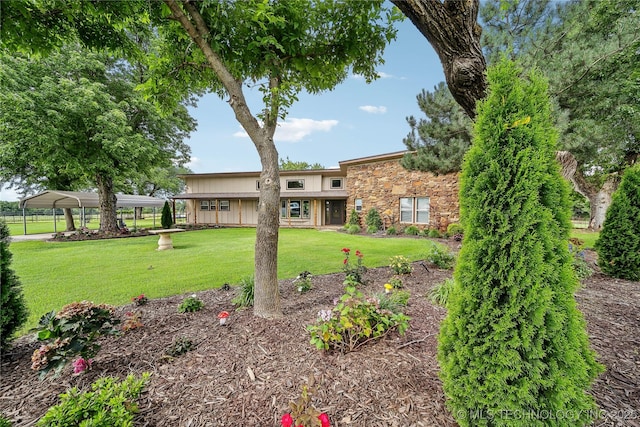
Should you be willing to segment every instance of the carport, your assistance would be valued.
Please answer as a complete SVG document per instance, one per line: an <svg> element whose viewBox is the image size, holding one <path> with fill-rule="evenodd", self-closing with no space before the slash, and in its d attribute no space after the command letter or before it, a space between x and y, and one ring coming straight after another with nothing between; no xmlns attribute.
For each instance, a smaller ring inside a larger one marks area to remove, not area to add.
<svg viewBox="0 0 640 427"><path fill-rule="evenodd" d="M98 193L88 192L76 192L68 191L48 190L43 192L30 196L24 198L19 201L19 206L22 210L23 214L23 222L24 234L27 235L26 224L26 208L53 208L54 222L54 232L57 232L56 225L56 209L61 208L79 208L81 212L81 225L86 225L85 208L100 208ZM116 208L154 207L154 228L155 226L155 208L163 206L165 201L159 198L141 195L134 195L116 194ZM135 225L135 213L134 215L134 227Z"/></svg>

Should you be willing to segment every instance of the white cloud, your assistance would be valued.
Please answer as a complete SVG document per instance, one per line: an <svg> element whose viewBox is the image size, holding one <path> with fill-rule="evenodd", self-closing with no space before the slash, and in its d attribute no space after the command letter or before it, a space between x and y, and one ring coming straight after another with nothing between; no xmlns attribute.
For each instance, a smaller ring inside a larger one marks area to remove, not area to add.
<svg viewBox="0 0 640 427"><path fill-rule="evenodd" d="M320 131L327 132L329 131L338 124L338 120L316 120L305 118L288 118L285 122L281 122L278 126L274 138L276 141L287 142L299 142L311 133ZM240 137L245 138L249 135L243 130L233 133L233 137Z"/></svg>
<svg viewBox="0 0 640 427"><path fill-rule="evenodd" d="M379 79L380 78L390 78L395 77L391 74L390 74L383 72L378 72Z"/></svg>
<svg viewBox="0 0 640 427"><path fill-rule="evenodd" d="M191 156L190 161L185 164L186 167L192 170L195 170L200 168L200 166L202 166L201 160L197 157L193 156Z"/></svg>
<svg viewBox="0 0 640 427"><path fill-rule="evenodd" d="M363 106L360 106L359 109L368 113L373 114L382 114L386 113L387 109L385 106L376 106L367 105Z"/></svg>
<svg viewBox="0 0 640 427"><path fill-rule="evenodd" d="M11 189L11 190L6 186L0 186L0 200L3 201L11 201L9 202L17 201L21 198L20 197L15 190Z"/></svg>
<svg viewBox="0 0 640 427"><path fill-rule="evenodd" d="M377 71L378 78L384 79L389 78L397 78L394 75L380 71L378 73ZM351 74L351 78L358 80L364 80L364 76L363 76L359 74ZM404 78L399 78L402 79Z"/></svg>

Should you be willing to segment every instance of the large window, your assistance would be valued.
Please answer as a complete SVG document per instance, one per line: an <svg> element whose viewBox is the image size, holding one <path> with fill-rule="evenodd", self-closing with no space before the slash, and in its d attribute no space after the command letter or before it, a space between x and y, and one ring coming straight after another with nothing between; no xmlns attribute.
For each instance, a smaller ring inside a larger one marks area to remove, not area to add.
<svg viewBox="0 0 640 427"><path fill-rule="evenodd" d="M299 190L304 189L304 180L302 179L298 179L294 180L286 180L286 186L288 190Z"/></svg>
<svg viewBox="0 0 640 427"><path fill-rule="evenodd" d="M230 204L229 200L221 200L217 203L219 203L219 210L222 211L230 211Z"/></svg>
<svg viewBox="0 0 640 427"><path fill-rule="evenodd" d="M281 218L310 218L310 200L281 200ZM287 202L289 203L287 210Z"/></svg>
<svg viewBox="0 0 640 427"><path fill-rule="evenodd" d="M430 202L428 197L417 197L413 198L400 198L400 222L405 223L410 223L429 224Z"/></svg>
<svg viewBox="0 0 640 427"><path fill-rule="evenodd" d="M200 210L204 211L208 211L209 209L209 201L207 200L201 200L200 203Z"/></svg>

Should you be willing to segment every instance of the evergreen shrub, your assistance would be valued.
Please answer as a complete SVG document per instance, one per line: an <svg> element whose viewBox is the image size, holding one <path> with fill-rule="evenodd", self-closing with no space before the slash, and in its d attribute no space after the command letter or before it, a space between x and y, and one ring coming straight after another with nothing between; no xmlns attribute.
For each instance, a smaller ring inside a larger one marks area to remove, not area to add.
<svg viewBox="0 0 640 427"><path fill-rule="evenodd" d="M170 229L173 224L171 209L167 200L164 204L163 207L161 217L161 225L163 229Z"/></svg>
<svg viewBox="0 0 640 427"><path fill-rule="evenodd" d="M358 212L354 209L353 209L350 214L348 221L347 226L357 225L359 228L360 224L360 217Z"/></svg>
<svg viewBox="0 0 640 427"><path fill-rule="evenodd" d="M465 237L454 274L455 286L447 301L447 316L442 324L439 336L438 357L447 404L460 426L581 426L589 424L596 413L594 399L586 392L601 369L589 344L585 322L573 296L579 285L573 269L568 247L571 211L568 188L555 161L556 139L546 81L534 71L521 79L521 69L504 59L488 71L489 88L487 98L478 103L473 145L465 158L460 181L460 211Z"/></svg>
<svg viewBox="0 0 640 427"><path fill-rule="evenodd" d="M20 280L10 267L12 255L9 249L10 241L10 233L8 227L4 221L0 220L0 349L5 349L16 332L27 320L28 312L25 300L22 292Z"/></svg>
<svg viewBox="0 0 640 427"><path fill-rule="evenodd" d="M599 238L594 246L598 254L598 264L604 273L614 277L630 280L640 281L640 163L627 169L618 188L612 197L612 202L607 212Z"/></svg>
<svg viewBox="0 0 640 427"><path fill-rule="evenodd" d="M383 224L382 219L379 213L376 208L371 208L367 213L365 220L366 225L368 230L375 230L372 232L376 232L382 228Z"/></svg>

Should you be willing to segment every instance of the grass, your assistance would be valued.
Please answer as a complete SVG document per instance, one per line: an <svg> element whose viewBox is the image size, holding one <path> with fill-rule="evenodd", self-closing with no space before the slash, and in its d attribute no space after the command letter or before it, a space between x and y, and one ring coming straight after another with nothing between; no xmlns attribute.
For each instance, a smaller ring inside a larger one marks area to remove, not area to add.
<svg viewBox="0 0 640 427"><path fill-rule="evenodd" d="M52 242L36 241L14 242L10 247L13 257L12 267L20 278L30 314L25 330L34 327L43 314L74 301L86 300L117 305L129 303L132 297L144 293L149 299L216 288L226 283L239 284L242 278L253 274L255 229L247 228L224 229L192 231L173 235L174 251L156 251L158 236L75 242ZM386 239L315 230L280 229L278 275L280 279L295 277L299 273L308 269L315 275L341 271L343 256L341 249L346 247L363 252L365 266L376 267L388 265L390 256L403 255L412 260L423 259L427 246L427 239Z"/></svg>
<svg viewBox="0 0 640 427"><path fill-rule="evenodd" d="M590 249L594 249L595 242L599 236L599 232L595 232L582 229L573 229L571 233L571 237L579 238L584 241L584 247Z"/></svg>
<svg viewBox="0 0 640 427"><path fill-rule="evenodd" d="M253 274L255 229L249 228L224 229L192 231L173 235L174 251L156 251L158 236L76 242L50 242L36 241L14 242L10 247L13 257L12 267L20 278L30 312L28 323L23 331L36 325L40 316L71 302L83 300L118 305L129 303L132 297L143 294L150 298L156 298L217 288L226 283L236 285L246 276ZM412 260L424 259L428 248L426 239L387 238L383 239L366 236L316 230L280 229L278 275L280 279L293 278L306 269L316 275L341 271L343 256L342 247L363 251L365 266L370 267L388 266L392 256L403 255ZM592 248L598 234L574 229L571 235L585 240L585 246Z"/></svg>
<svg viewBox="0 0 640 427"><path fill-rule="evenodd" d="M31 234L54 233L54 223L53 219L40 219L36 221L32 220L27 217L26 228L27 234ZM24 235L24 225L21 218L19 222L6 222L11 235ZM137 219L135 225L139 228L154 228L154 223L151 215L147 215L144 219ZM65 230L66 224L62 216L58 216L55 227L59 233ZM93 220L86 224L88 229L98 229L100 225L98 220ZM133 219L128 219L124 221L129 229L133 229L134 225ZM161 228L160 216L156 214L155 228ZM76 228L80 227L80 220L74 217Z"/></svg>

